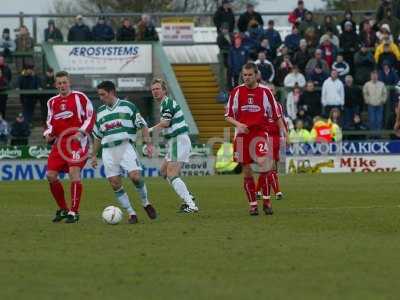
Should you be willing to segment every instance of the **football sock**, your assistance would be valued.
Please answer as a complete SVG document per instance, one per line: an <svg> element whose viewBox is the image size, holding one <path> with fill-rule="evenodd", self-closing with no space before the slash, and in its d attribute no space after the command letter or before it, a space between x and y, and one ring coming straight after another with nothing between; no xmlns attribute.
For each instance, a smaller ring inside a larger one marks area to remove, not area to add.
<svg viewBox="0 0 400 300"><path fill-rule="evenodd" d="M128 196L123 187L122 187L116 191L114 191L116 196L117 200L120 204L127 212L130 216L132 214L136 214L136 213L131 204Z"/></svg>
<svg viewBox="0 0 400 300"><path fill-rule="evenodd" d="M174 189L175 191L184 202L191 207L195 206L195 204L191 195L187 188L187 187L180 177L171 177L173 178L168 178L168 180Z"/></svg>
<svg viewBox="0 0 400 300"><path fill-rule="evenodd" d="M277 171L273 170L269 172L268 173L268 182L271 184L272 188L273 189L275 194L279 193L280 191L279 181Z"/></svg>
<svg viewBox="0 0 400 300"><path fill-rule="evenodd" d="M145 182L141 178L138 182L134 182L135 187L138 193L143 206L144 207L145 207L150 204L148 197L147 188Z"/></svg>
<svg viewBox="0 0 400 300"><path fill-rule="evenodd" d="M74 181L72 182L71 183L71 196L72 204L71 211L75 213L77 213L79 210L80 203L81 199L82 189L82 183L79 181Z"/></svg>
<svg viewBox="0 0 400 300"><path fill-rule="evenodd" d="M50 190L60 209L68 210L68 209L65 198L63 186L59 180L57 180L57 181L49 183L50 187Z"/></svg>
<svg viewBox="0 0 400 300"><path fill-rule="evenodd" d="M270 186L268 178L268 173L266 172L262 172L259 176L258 181L262 190L263 196L266 197L270 197Z"/></svg>
<svg viewBox="0 0 400 300"><path fill-rule="evenodd" d="M256 197L255 182L253 177L252 176L250 177L244 177L244 189L246 193L248 199L249 205L253 206L257 205Z"/></svg>

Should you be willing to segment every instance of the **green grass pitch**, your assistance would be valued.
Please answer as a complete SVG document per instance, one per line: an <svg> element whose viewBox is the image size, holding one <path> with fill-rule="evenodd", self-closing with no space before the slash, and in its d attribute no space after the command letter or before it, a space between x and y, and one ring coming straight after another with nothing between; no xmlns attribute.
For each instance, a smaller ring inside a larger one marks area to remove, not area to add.
<svg viewBox="0 0 400 300"><path fill-rule="evenodd" d="M186 180L199 201L201 212L195 215L183 215L175 213L179 202L169 185L159 178L146 180L151 198L159 213L159 219L151 222L142 210L132 185L125 181L125 188L134 199L140 223L136 225L121 224L114 226L103 224L100 218L103 207L115 204L112 191L105 180L85 181L80 224L52 224L50 220L55 210L55 205L49 194L46 182L27 182L1 183L0 252L0 299L242 299L398 299L400 292L400 205L400 174L388 174L363 174L284 176L280 179L286 200L273 202L276 215L251 217L247 214L247 204L242 191L242 181L240 176L191 177Z"/></svg>

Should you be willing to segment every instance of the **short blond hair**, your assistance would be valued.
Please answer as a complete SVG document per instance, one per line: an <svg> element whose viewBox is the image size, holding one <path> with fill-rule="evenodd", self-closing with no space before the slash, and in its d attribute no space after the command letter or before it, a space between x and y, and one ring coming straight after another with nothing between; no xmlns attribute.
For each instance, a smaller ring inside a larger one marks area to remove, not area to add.
<svg viewBox="0 0 400 300"><path fill-rule="evenodd" d="M166 81L161 78L155 78L154 80L153 78L151 85L160 84L162 89L166 92L168 91L167 86L167 85Z"/></svg>

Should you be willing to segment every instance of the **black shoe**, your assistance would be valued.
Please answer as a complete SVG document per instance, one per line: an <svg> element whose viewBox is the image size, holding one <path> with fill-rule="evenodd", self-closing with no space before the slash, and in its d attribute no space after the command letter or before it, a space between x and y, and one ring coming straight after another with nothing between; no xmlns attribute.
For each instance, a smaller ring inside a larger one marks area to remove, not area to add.
<svg viewBox="0 0 400 300"><path fill-rule="evenodd" d="M155 208L150 204L145 207L144 206L144 210L145 210L147 214L150 219L155 219L157 218L157 214Z"/></svg>
<svg viewBox="0 0 400 300"><path fill-rule="evenodd" d="M264 205L263 207L263 211L264 211L266 215L273 215L273 211L272 206L268 206Z"/></svg>
<svg viewBox="0 0 400 300"><path fill-rule="evenodd" d="M258 206L256 205L252 206L250 206L249 210L249 214L252 216L257 216L259 214L258 211Z"/></svg>
<svg viewBox="0 0 400 300"><path fill-rule="evenodd" d="M67 214L66 220L65 223L78 223L79 219L79 213L74 213L76 214Z"/></svg>
<svg viewBox="0 0 400 300"><path fill-rule="evenodd" d="M67 210L61 209L59 210L57 210L56 213L55 217L53 218L52 222L57 223L61 221L66 218L67 218L68 212Z"/></svg>
<svg viewBox="0 0 400 300"><path fill-rule="evenodd" d="M134 224L138 223L138 219L136 215L133 214L129 216L128 223L130 224Z"/></svg>
<svg viewBox="0 0 400 300"><path fill-rule="evenodd" d="M188 205L184 203L180 206L180 207L178 212L181 213L193 213L198 212L198 208L196 206L192 207L191 207Z"/></svg>

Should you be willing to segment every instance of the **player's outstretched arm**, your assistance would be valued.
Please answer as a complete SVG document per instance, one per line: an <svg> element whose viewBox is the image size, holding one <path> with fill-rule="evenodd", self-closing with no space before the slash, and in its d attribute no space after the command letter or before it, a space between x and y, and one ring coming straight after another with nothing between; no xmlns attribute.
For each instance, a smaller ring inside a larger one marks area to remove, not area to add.
<svg viewBox="0 0 400 300"><path fill-rule="evenodd" d="M289 140L288 135L287 129L284 123L284 122L283 118L279 118L277 121L278 127L279 125L280 132L282 132L284 136L285 141L286 141L287 144Z"/></svg>
<svg viewBox="0 0 400 300"><path fill-rule="evenodd" d="M163 129L164 128L166 128L170 126L170 122L172 122L168 119L162 119L159 123L149 129L150 132Z"/></svg>
<svg viewBox="0 0 400 300"><path fill-rule="evenodd" d="M233 125L237 128L240 133L248 133L249 131L249 130L246 124L241 123L233 118L228 116L225 119L225 120Z"/></svg>
<svg viewBox="0 0 400 300"><path fill-rule="evenodd" d="M97 155L99 150L101 146L101 140L97 139L95 136L93 139L93 145L91 157L91 164L93 168L96 168L98 163L97 160Z"/></svg>
<svg viewBox="0 0 400 300"><path fill-rule="evenodd" d="M153 147L150 135L150 131L148 127L143 127L142 129L143 139L145 144L146 142L147 150L147 155L150 159L152 157L153 153Z"/></svg>

